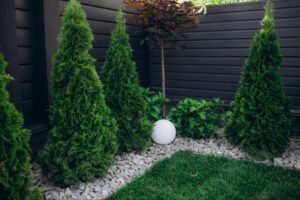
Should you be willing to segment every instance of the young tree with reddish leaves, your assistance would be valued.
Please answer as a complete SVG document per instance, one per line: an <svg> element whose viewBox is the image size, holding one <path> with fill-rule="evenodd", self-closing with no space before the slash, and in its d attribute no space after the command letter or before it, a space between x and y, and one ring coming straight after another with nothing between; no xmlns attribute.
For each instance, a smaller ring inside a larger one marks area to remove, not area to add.
<svg viewBox="0 0 300 200"><path fill-rule="evenodd" d="M166 96L165 81L165 71L164 48L171 47L181 47L181 45L177 42L179 37L184 37L184 30L196 28L199 26L199 16L196 14L200 13L203 7L197 6L191 2L185 2L181 3L176 0L124 0L124 3L129 9L133 9L137 11L137 15L133 15L129 16L129 20L135 20L139 26L140 30L146 33L146 35L143 41L147 43L151 48L155 47L159 47L161 51L161 72L162 92L164 96ZM163 116L165 117L166 113L165 104L163 110Z"/></svg>

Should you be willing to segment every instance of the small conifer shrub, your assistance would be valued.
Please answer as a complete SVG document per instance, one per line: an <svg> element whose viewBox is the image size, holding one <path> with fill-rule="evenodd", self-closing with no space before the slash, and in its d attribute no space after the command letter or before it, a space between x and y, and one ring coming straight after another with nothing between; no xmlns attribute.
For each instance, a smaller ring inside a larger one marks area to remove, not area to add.
<svg viewBox="0 0 300 200"><path fill-rule="evenodd" d="M271 2L267 2L265 9L265 16L263 20L261 29L254 37L250 54L245 63L241 79L239 88L232 103L233 112L226 126L225 134L228 140L235 144L240 144L244 150L248 152L252 156L263 159L278 156L284 152L289 143L289 140L293 130L293 121L290 109L290 102L284 91L282 80L279 70L281 63L281 54L273 20L273 6Z"/></svg>
<svg viewBox="0 0 300 200"><path fill-rule="evenodd" d="M66 9L64 15L63 25L60 33L59 40L58 50L54 58L51 76L52 81L51 90L53 100L53 104L50 111L50 120L52 127L48 138L48 142L39 156L41 165L44 173L55 183L60 186L67 186L78 181L88 181L96 177L100 177L106 174L107 169L113 160L117 149L117 141L116 134L117 130L116 121L111 117L111 113L105 102L105 98L103 92L103 87L95 68L94 64L95 60L90 56L89 51L92 47L93 36L84 12L77 0L71 0Z"/></svg>
<svg viewBox="0 0 300 200"><path fill-rule="evenodd" d="M117 24L111 35L111 39L110 44L102 70L101 74L103 78L104 87L107 103L111 109L114 117L116 118L119 126L119 131L118 135L120 150L128 152L135 151L141 151L146 148L150 141L152 125L147 118L147 103L146 98L143 94L143 91L138 82L138 76L136 70L136 65L132 58L132 49L129 42L129 37L126 32L125 23L122 12L120 10L116 20Z"/></svg>
<svg viewBox="0 0 300 200"><path fill-rule="evenodd" d="M2 54L0 52L0 200L29 200L36 196L35 190L33 190L31 182L31 175L29 166L30 164L30 152L31 152L29 144L30 134L29 130L23 128L23 117L9 100L9 95L6 89L7 84L13 78L4 72L7 65Z"/></svg>

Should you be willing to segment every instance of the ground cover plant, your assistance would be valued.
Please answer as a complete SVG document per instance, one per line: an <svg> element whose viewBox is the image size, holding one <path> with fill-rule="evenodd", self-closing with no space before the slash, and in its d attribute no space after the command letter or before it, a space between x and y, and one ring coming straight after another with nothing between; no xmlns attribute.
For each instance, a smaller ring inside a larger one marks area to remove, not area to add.
<svg viewBox="0 0 300 200"><path fill-rule="evenodd" d="M144 95L146 96L148 105L148 109L147 111L149 120L154 123L155 122L158 120L163 118L163 111L162 109L164 104L165 104L170 101L160 92L156 93L156 92L150 90L149 88L145 88L144 91Z"/></svg>
<svg viewBox="0 0 300 200"><path fill-rule="evenodd" d="M242 74L239 88L232 103L232 114L226 126L225 133L227 139L234 144L240 144L244 150L248 152L249 154L258 158L266 158L278 156L284 152L289 143L290 137L293 131L293 122L289 99L285 93L281 76L279 70L282 60L278 41L273 20L273 4L269 2L266 4L265 15L263 20L261 30L255 36L253 40L250 55L246 61L244 67Z"/></svg>
<svg viewBox="0 0 300 200"><path fill-rule="evenodd" d="M300 171L284 169L277 167L258 164L246 161L232 160L220 157L195 155L190 152L180 152L169 158L158 163L141 177L132 182L112 195L108 200L127 200L132 199L137 200L183 200L187 199L192 200L215 200L217 199L228 200L300 200Z"/></svg>
<svg viewBox="0 0 300 200"><path fill-rule="evenodd" d="M22 114L18 112L14 105L9 100L9 95L6 89L8 82L14 79L5 72L7 65L2 54L0 52L0 200L35 200L42 199L41 196L37 190L33 190L31 181L30 162L30 157L31 149L30 151L29 141L31 133L26 129L22 128L24 124Z"/></svg>
<svg viewBox="0 0 300 200"><path fill-rule="evenodd" d="M151 136L152 124L147 118L148 105L143 90L139 85L138 75L136 71L136 65L132 58L132 49L129 41L129 37L126 31L125 22L123 18L123 13L119 10L116 21L117 24L111 35L111 39L109 47L107 51L104 64L103 64L101 73L104 85L104 89L107 103L111 109L113 115L116 119L119 125L118 138L120 148L118 150L128 152L135 151L142 151L147 147L151 140Z"/></svg>
<svg viewBox="0 0 300 200"><path fill-rule="evenodd" d="M116 136L117 128L116 122L105 102L102 85L94 65L95 59L90 56L89 51L92 47L93 35L86 19L86 16L77 0L71 0L65 10L63 24L59 38L58 50L54 58L51 74L51 91L53 102L50 112L50 120L52 127L48 137L48 142L42 151L39 156L40 163L44 173L55 183L60 186L67 186L75 183L78 181L88 181L96 177L100 177L106 174L107 168L113 160L117 149L117 140Z"/></svg>
<svg viewBox="0 0 300 200"><path fill-rule="evenodd" d="M220 127L224 112L222 106L223 104L221 100L217 98L210 100L212 101L204 100L195 100L188 98L176 104L176 107L172 108L168 116L168 117L174 124L179 135L184 136L182 137L202 138L206 139L212 136L216 131Z"/></svg>

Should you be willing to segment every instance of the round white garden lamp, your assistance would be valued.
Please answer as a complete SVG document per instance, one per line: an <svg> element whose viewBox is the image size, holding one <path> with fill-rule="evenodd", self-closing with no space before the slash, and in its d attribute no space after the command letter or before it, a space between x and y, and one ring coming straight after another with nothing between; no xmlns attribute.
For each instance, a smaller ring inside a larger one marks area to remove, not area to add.
<svg viewBox="0 0 300 200"><path fill-rule="evenodd" d="M158 120L154 125L152 136L153 141L159 144L168 144L172 142L175 138L176 134L176 129L174 125L170 121L163 119L162 120Z"/></svg>

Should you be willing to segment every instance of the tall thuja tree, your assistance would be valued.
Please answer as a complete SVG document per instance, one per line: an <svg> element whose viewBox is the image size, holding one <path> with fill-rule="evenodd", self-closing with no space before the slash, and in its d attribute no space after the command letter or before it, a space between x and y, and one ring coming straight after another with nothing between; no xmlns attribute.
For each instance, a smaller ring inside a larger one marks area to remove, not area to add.
<svg viewBox="0 0 300 200"><path fill-rule="evenodd" d="M2 54L0 52L0 200L15 200L30 199L31 176L29 167L30 161L30 149L29 144L30 132L23 128L23 117L16 109L14 105L9 100L9 95L6 89L7 84L13 78L4 72L7 65Z"/></svg>
<svg viewBox="0 0 300 200"><path fill-rule="evenodd" d="M52 82L51 91L53 99L53 104L51 108L50 119L52 127L48 138L48 142L43 150L40 154L40 161L44 173L48 175L53 182L60 186L67 186L78 181L87 181L105 175L108 167L113 160L117 150L117 146L116 131L117 133L116 121L111 117L111 113L105 102L102 84L97 73L94 65L95 59L90 56L89 51L92 47L93 36L91 30L87 21L86 16L77 0L71 0L66 9L64 15L63 25L60 33L59 40L58 50L54 58L51 75Z"/></svg>
<svg viewBox="0 0 300 200"><path fill-rule="evenodd" d="M165 97L166 95L165 63L165 54L164 49L168 47L182 47L178 43L178 38L183 37L186 30L193 28L197 28L199 24L199 17L197 14L201 12L206 7L196 5L190 1L181 2L181 3L177 0L123 0L125 4L128 8L133 9L137 11L137 15L131 15L130 19L137 22L141 31L146 33L146 36L143 42L145 42L152 47L156 47L160 48L161 54L161 80L162 92ZM166 112L165 103L163 109L163 115L165 118Z"/></svg>
<svg viewBox="0 0 300 200"><path fill-rule="evenodd" d="M132 49L129 42L129 37L126 32L125 23L122 12L119 10L116 21L116 26L111 35L110 45L106 54L104 65L102 67L102 72L104 87L107 103L110 107L114 116L117 120L119 126L118 139L119 139L120 151L140 151L144 150L150 141L152 127L150 122L146 119L147 103L141 87L139 86L138 79L138 75L136 71L136 65L132 58Z"/></svg>
<svg viewBox="0 0 300 200"><path fill-rule="evenodd" d="M225 134L229 141L236 144L240 144L242 148L252 155L259 158L267 158L277 156L283 153L289 143L289 139L292 133L293 127L293 121L290 109L290 103L288 98L284 91L282 80L279 70L282 60L278 41L273 20L273 3L267 2L265 9L265 16L263 20L261 29L254 37L250 54L245 63L239 88L232 104L233 113L226 127Z"/></svg>

